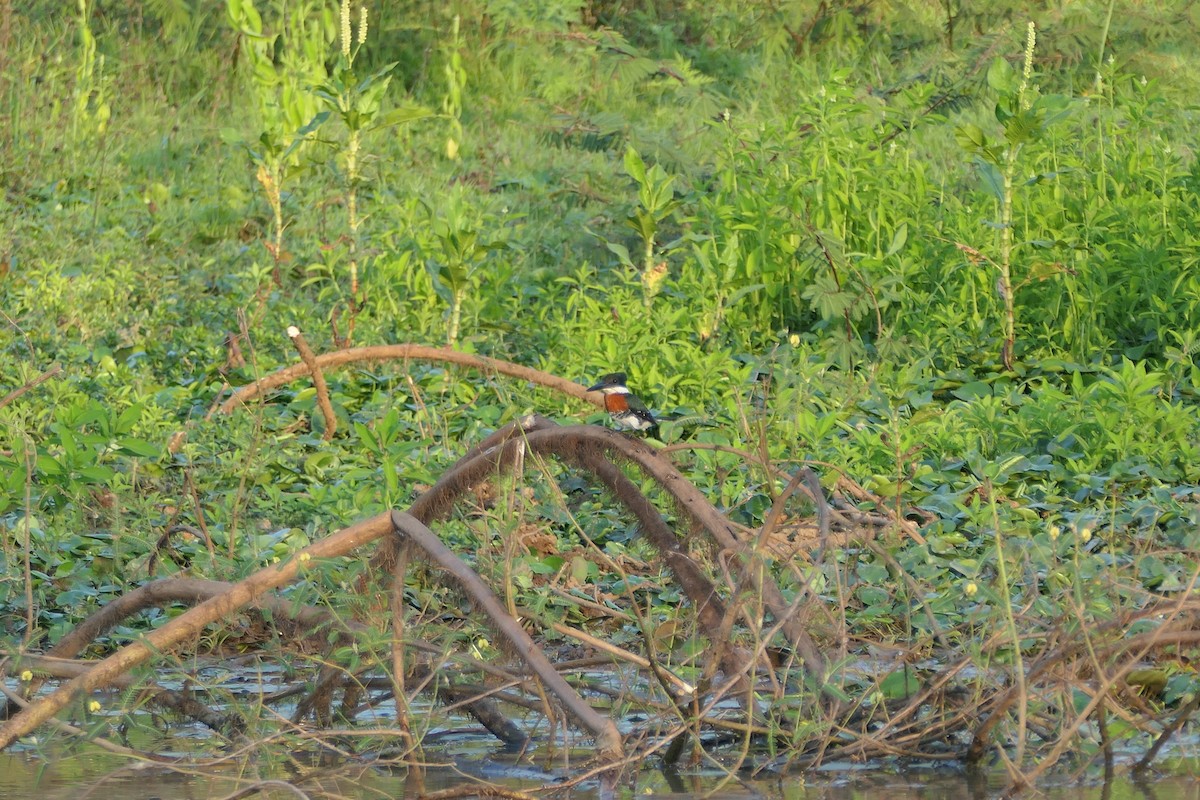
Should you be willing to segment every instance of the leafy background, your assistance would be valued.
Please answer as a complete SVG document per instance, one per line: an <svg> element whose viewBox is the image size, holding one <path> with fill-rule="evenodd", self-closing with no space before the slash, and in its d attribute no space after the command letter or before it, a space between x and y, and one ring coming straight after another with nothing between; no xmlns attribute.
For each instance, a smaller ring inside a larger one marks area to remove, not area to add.
<svg viewBox="0 0 1200 800"><path fill-rule="evenodd" d="M483 435L531 410L571 422L603 416L518 382L419 364L348 370L330 376L339 433L326 443L312 388L297 384L244 413L208 416L223 391L296 360L284 328L297 324L317 350L387 342L444 342L586 382L618 368L664 420L662 440L751 450L782 466L813 463L829 487L844 473L885 504L921 522L927 544L887 537L889 559L851 548L823 568L852 631L915 642L935 623L965 647L1015 607L1030 628L1067 617L1082 623L1189 588L1197 546L1197 163L1195 156L1198 6L1166 2L989 3L490 0L367 2L366 31L355 11L351 54L340 53L337 6L317 1L82 3L70 13L42 1L0 7L0 159L1 386L12 390L58 364L56 376L0 409L0 511L4 534L0 628L13 641L48 643L100 604L151 575L185 570L222 579L246 573L328 531L409 500ZM625 578L577 548L581 529L606 555L638 558L642 544L604 497L560 474L562 491L534 487L462 514L441 533L497 570L524 602L572 613L546 585L562 576L618 591ZM698 449L677 456L689 477L738 522L758 526L780 485L739 455ZM294 591L305 602L344 597L363 565L347 562ZM659 585L637 595L663 616L677 599ZM530 533L512 561L500 542ZM917 581L926 615L897 570ZM421 583L423 603L451 602Z"/></svg>

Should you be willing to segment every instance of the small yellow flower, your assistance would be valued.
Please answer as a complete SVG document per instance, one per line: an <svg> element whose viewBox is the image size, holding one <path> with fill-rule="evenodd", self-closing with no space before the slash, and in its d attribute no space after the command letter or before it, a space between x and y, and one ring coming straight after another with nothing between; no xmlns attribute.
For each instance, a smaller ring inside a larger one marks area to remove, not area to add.
<svg viewBox="0 0 1200 800"><path fill-rule="evenodd" d="M968 597L974 597L978 591L978 585L973 581L968 581L963 588L964 594Z"/></svg>
<svg viewBox="0 0 1200 800"><path fill-rule="evenodd" d="M1051 541L1056 541L1059 536L1061 532L1060 528L1056 525L1051 525L1048 529L1048 534Z"/></svg>
<svg viewBox="0 0 1200 800"><path fill-rule="evenodd" d="M311 560L311 554L307 552L303 552L299 554L298 559L301 563L305 563Z"/></svg>
<svg viewBox="0 0 1200 800"><path fill-rule="evenodd" d="M88 704L88 711L92 713L96 713L100 711L102 707L100 702L96 700L91 700Z"/></svg>
<svg viewBox="0 0 1200 800"><path fill-rule="evenodd" d="M1090 527L1084 527L1079 533L1079 535L1081 542L1085 543L1089 542L1092 537L1092 531Z"/></svg>
<svg viewBox="0 0 1200 800"><path fill-rule="evenodd" d="M33 678L33 674L31 670L25 670L20 673L20 680L23 682L30 682Z"/></svg>
<svg viewBox="0 0 1200 800"><path fill-rule="evenodd" d="M793 333L789 335L788 340L790 346L795 347L799 347L801 340L799 334Z"/></svg>

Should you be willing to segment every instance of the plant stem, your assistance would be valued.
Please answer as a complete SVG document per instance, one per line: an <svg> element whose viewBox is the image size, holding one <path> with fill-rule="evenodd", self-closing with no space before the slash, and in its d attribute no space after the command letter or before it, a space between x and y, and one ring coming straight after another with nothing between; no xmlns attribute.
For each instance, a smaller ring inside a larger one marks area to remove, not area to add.
<svg viewBox="0 0 1200 800"><path fill-rule="evenodd" d="M1102 89L1103 79L1101 73L1112 18L1115 4L1115 0L1110 0L1100 39L1100 43L1097 58L1095 76L1095 88L1098 93Z"/></svg>
<svg viewBox="0 0 1200 800"><path fill-rule="evenodd" d="M347 174L348 185L347 199L348 226L350 231L349 246L351 309L353 314L357 308L358 286L358 265L357 260L359 220L357 209L357 193L358 171L357 157L360 146L360 132L352 128L349 132L346 152Z"/></svg>
<svg viewBox="0 0 1200 800"><path fill-rule="evenodd" d="M1011 145L1007 150L1005 167L1003 175L1003 195L1000 211L1000 258L998 262L999 276L997 289L1004 303L1003 327L1004 331L1001 358L1005 369L1012 370L1015 344L1015 305L1011 274L1013 185L1014 176L1019 145Z"/></svg>
<svg viewBox="0 0 1200 800"><path fill-rule="evenodd" d="M461 315L461 308L464 291L460 289L453 292L452 297L451 311L448 328L448 344L452 347L456 345L459 334Z"/></svg>
<svg viewBox="0 0 1200 800"><path fill-rule="evenodd" d="M1003 603L1008 635L1012 641L1014 677L1020 701L1017 705L1018 733L1016 738L1017 746L1015 762L1019 767L1023 760L1027 731L1027 714L1025 672L1021 647L1021 639L1016 627L1011 590L1007 569L1004 547L1004 538L994 498L993 488L989 480L987 488L992 498L992 511L997 569L997 578Z"/></svg>

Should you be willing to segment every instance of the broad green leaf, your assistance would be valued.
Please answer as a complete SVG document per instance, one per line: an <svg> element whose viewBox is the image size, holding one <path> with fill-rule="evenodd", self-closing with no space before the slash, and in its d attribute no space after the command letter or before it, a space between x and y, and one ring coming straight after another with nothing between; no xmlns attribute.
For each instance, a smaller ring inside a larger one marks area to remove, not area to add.
<svg viewBox="0 0 1200 800"><path fill-rule="evenodd" d="M906 222L902 222L895 230L891 243L885 255L890 256L894 255L902 249L907 241L908 233L908 227Z"/></svg>
<svg viewBox="0 0 1200 800"><path fill-rule="evenodd" d="M124 454L150 458L157 458L161 452L158 446L140 439L121 439L118 443L118 451Z"/></svg>
<svg viewBox="0 0 1200 800"><path fill-rule="evenodd" d="M107 483L114 477L115 473L111 468L104 466L96 465L82 468L77 471L78 475L86 481L90 483Z"/></svg>
<svg viewBox="0 0 1200 800"><path fill-rule="evenodd" d="M382 115L372 124L372 129L382 129L407 124L436 116L435 112L425 106L405 106L389 110Z"/></svg>
<svg viewBox="0 0 1200 800"><path fill-rule="evenodd" d="M113 434L122 435L130 431L140 418L144 407L140 404L135 404L125 409L118 417Z"/></svg>
<svg viewBox="0 0 1200 800"><path fill-rule="evenodd" d="M973 381L967 383L956 389L952 392L953 396L961 400L970 401L978 398L992 395L992 387L986 383L981 381Z"/></svg>
<svg viewBox="0 0 1200 800"><path fill-rule="evenodd" d="M39 455L36 462L38 471L47 476L55 476L62 475L64 471L62 465L54 457L47 455Z"/></svg>
<svg viewBox="0 0 1200 800"><path fill-rule="evenodd" d="M959 145L971 153L980 154L988 149L988 142L986 134L977 124L969 123L960 126L955 129L955 138Z"/></svg>
<svg viewBox="0 0 1200 800"><path fill-rule="evenodd" d="M613 242L605 242L608 249L615 254L620 259L621 263L627 266L634 266L628 250L624 245Z"/></svg>
<svg viewBox="0 0 1200 800"><path fill-rule="evenodd" d="M640 184L646 183L646 168L643 160L634 148L628 147L624 157L624 162L627 173L632 177Z"/></svg>
<svg viewBox="0 0 1200 800"><path fill-rule="evenodd" d="M981 158L976 158L976 164L984 185L992 196L1000 202L1004 202L1004 180L998 168L990 162Z"/></svg>
<svg viewBox="0 0 1200 800"><path fill-rule="evenodd" d="M988 69L987 80L988 84L992 89L1001 94L1013 94L1018 90L1019 84L1016 72L1004 57L996 57Z"/></svg>

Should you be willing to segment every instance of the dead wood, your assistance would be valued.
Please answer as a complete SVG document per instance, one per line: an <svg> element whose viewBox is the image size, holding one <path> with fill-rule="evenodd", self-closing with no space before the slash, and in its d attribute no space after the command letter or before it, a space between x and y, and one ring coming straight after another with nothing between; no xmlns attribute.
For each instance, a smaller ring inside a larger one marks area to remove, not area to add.
<svg viewBox="0 0 1200 800"><path fill-rule="evenodd" d="M62 677L76 678L93 665L85 662L70 661L92 642L130 617L147 609L177 603L193 605L221 595L233 588L231 583L190 578L170 578L147 584L112 601L71 631L42 657L49 663L65 663L73 665L63 669ZM269 613L275 632L294 643L307 639L313 647L339 647L349 643L352 636L365 633L368 626L332 614L324 609L307 606L297 607L293 601L275 596L264 596L247 606L248 610ZM192 698L155 689L154 701L194 718L212 727L220 718ZM462 703L468 712L490 729L499 715L493 703L481 701ZM132 680L124 676L110 685L122 688L133 684ZM423 642L409 642L410 646L433 652L436 648ZM337 638L331 644L322 631L338 629ZM306 697L297 707L298 712L305 708ZM18 713L14 705L5 716ZM344 706L353 702L348 693ZM455 702L462 702L462 696L455 696ZM224 725L227 731L233 719ZM22 659L40 658L26 655ZM296 719L302 718L304 713L298 713ZM344 673L334 667L339 676Z"/></svg>
<svg viewBox="0 0 1200 800"><path fill-rule="evenodd" d="M498 705L493 698L487 696L475 687L466 686L456 682L452 683L442 681L435 683L436 695L449 706L458 705L472 710L472 714L490 733L509 747L518 748L526 746L530 739L523 730L500 712ZM436 681L436 677L426 668L417 665L411 672L411 676L419 683Z"/></svg>
<svg viewBox="0 0 1200 800"><path fill-rule="evenodd" d="M330 400L328 388L321 368L313 352L307 343L299 329L295 326L290 326L286 331L295 346L310 374L316 393L318 404L325 421L324 441L330 441L335 433L337 424L336 417Z"/></svg>
<svg viewBox="0 0 1200 800"><path fill-rule="evenodd" d="M1043 654L1030 668L1024 680L1029 687L1082 652L1089 651L1098 659L1114 659L1136 652L1136 659L1127 661L1120 669L1122 675L1135 665L1135 661L1157 646L1200 643L1200 631L1195 630L1195 621L1200 608L1200 602L1191 600L1185 592L1178 601L1163 602L1097 625L1092 630L1077 630L1069 641ZM978 763L989 748L992 731L1013 705L1023 698L1016 682L1006 692L991 699L987 713L983 715L964 757L968 763ZM1130 637L1127 629L1136 621L1159 618L1165 619L1158 629Z"/></svg>
<svg viewBox="0 0 1200 800"><path fill-rule="evenodd" d="M612 481L611 490L646 525L651 543L660 548L665 560L693 604L709 634L716 636L723 609L714 589L647 498L629 480L617 481L612 471L604 467L611 455L636 465L659 484L681 510L722 549L736 556L748 585L761 594L772 614L784 623L784 632L812 675L824 675L824 660L808 632L797 620L752 544L738 540L731 522L708 502L704 495L671 464L643 442L598 426L560 426L534 415L493 434L496 443L486 449L475 448L475 457L462 459L412 505L410 513L426 525L450 511L455 501L477 484L514 464L522 452L554 456L587 470L598 469L597 478ZM400 542L385 539L373 560L374 573L390 572ZM742 667L729 663L730 675L740 675Z"/></svg>
<svg viewBox="0 0 1200 800"><path fill-rule="evenodd" d="M233 588L232 583L189 578L169 578L146 584L113 600L77 626L46 653L47 657L74 658L91 643L124 620L148 608L160 607L175 603L194 605L217 597ZM340 621L323 609L308 607L297 608L294 602L274 596L265 596L250 604L251 608L270 612L277 627L283 635L293 638L303 635L314 636L314 641L324 642L315 632L323 627L339 625L347 632L358 633L366 628L355 623Z"/></svg>
<svg viewBox="0 0 1200 800"><path fill-rule="evenodd" d="M195 636L210 624L229 617L270 590L278 588L294 580L308 560L343 556L393 530L389 515L381 514L351 526L314 543L287 561L261 570L232 586L226 591L202 602L180 616L98 662L88 671L34 702L0 726L0 750L5 749L17 739L31 732L63 709L76 696L110 684L116 677Z"/></svg>
<svg viewBox="0 0 1200 800"><path fill-rule="evenodd" d="M226 582L187 578L169 578L146 584L111 601L78 625L45 653L44 657L55 659L74 659L91 643L127 619L149 608L163 607L175 603L194 605L209 600L229 591L234 585ZM269 595L252 604L252 608L270 613L277 629L282 635L294 638L311 635L322 626L338 624L334 617L324 610L308 607L296 608L294 603ZM3 711L4 719L15 715L20 710L10 702ZM359 632L361 628L353 623L345 623L346 632ZM27 695L36 690L37 684L31 684Z"/></svg>
<svg viewBox="0 0 1200 800"><path fill-rule="evenodd" d="M812 675L823 678L824 660L808 632L793 613L760 554L754 551L752 544L739 540L729 520L708 502L707 498L670 463L641 441L595 426L570 426L560 432L544 431L529 434L527 441L534 452L546 451L568 459L589 451L599 455L611 454L635 464L658 484L674 501L677 507L684 513L721 548L737 558L745 581L760 595L776 620L782 623L784 632L792 646L804 661L805 670Z"/></svg>
<svg viewBox="0 0 1200 800"><path fill-rule="evenodd" d="M73 681L96 680L88 675L100 662L80 662L72 659L94 640L132 616L147 609L175 603L194 604L217 600L233 590L236 585L224 582L185 578L171 578L147 584L112 601L75 628L43 656L20 655L21 664ZM333 647L344 644L350 636L365 631L367 626L337 618L324 609L309 607L296 607L294 602L276 596L263 596L246 605L248 609L269 613L277 631L289 638L311 637L315 644L325 644L325 637L316 632L323 628L341 628ZM152 701L228 734L238 733L244 724L238 718L218 715L204 704L187 694L151 686L147 687ZM512 725L505 729L497 720L502 718L494 703L487 699L469 700L456 693L452 698L489 729L504 730L510 735L505 742L524 741L523 734L518 737L511 735ZM135 687L139 682L125 674L118 674L95 686ZM422 650L436 652L437 648L422 642L407 642ZM9 703L9 715L17 715L21 708L15 703Z"/></svg>
<svg viewBox="0 0 1200 800"><path fill-rule="evenodd" d="M726 611L715 587L651 502L610 460L587 451L576 454L575 465L593 473L626 507L638 519L641 532L659 553L691 602L702 628L709 637L715 652L715 660L730 678L739 681L735 695L745 698L751 663L741 657L719 633Z"/></svg>
<svg viewBox="0 0 1200 800"><path fill-rule="evenodd" d="M834 493L826 498L814 472L805 476L805 491L817 507L819 528L823 537L828 535L827 527L831 529L834 523L850 532L842 535L847 539L859 539L866 528L894 528L903 532L917 544L927 544L916 523L903 517L897 517L891 512L885 499L868 491L850 478L835 465L823 462L806 460L804 470L816 465L840 472L837 484L838 489L855 501L873 505L882 512L873 514L862 512L840 494ZM667 455L678 452L698 450L727 453L738 456L748 463L754 463L781 480L788 481L794 476L776 466L763 462L761 457L744 449L718 444L688 441L668 445L659 449L660 454ZM908 508L905 512L918 514L928 522L934 521L935 516L918 508Z"/></svg>
<svg viewBox="0 0 1200 800"><path fill-rule="evenodd" d="M180 533L185 533L205 541L210 558L215 558L215 546L211 537L204 528L200 528L184 523L176 523L168 527L159 537L152 548L146 564L146 571L149 578L154 576L160 555L165 552L170 559L179 566L188 567L187 561L177 557L174 549L171 545L171 540L174 535Z"/></svg>
<svg viewBox="0 0 1200 800"><path fill-rule="evenodd" d="M570 686L514 618L508 614L503 605L482 579L436 537L427 526L410 514L396 511L390 515L398 535L411 541L445 572L451 575L477 606L487 614L496 631L502 635L556 697L572 717L595 737L601 761L610 763L623 757L623 745L621 736L612 720L595 712Z"/></svg>
<svg viewBox="0 0 1200 800"><path fill-rule="evenodd" d="M603 403L599 392L588 393L583 385L554 375L507 361L474 355L451 349L412 344L394 344L352 348L316 356L315 363L322 370L365 361L412 360L459 364L490 374L503 374L550 388L599 406ZM309 372L309 367L302 363L287 367L236 390L221 406L223 413L229 413L263 393L301 378Z"/></svg>

